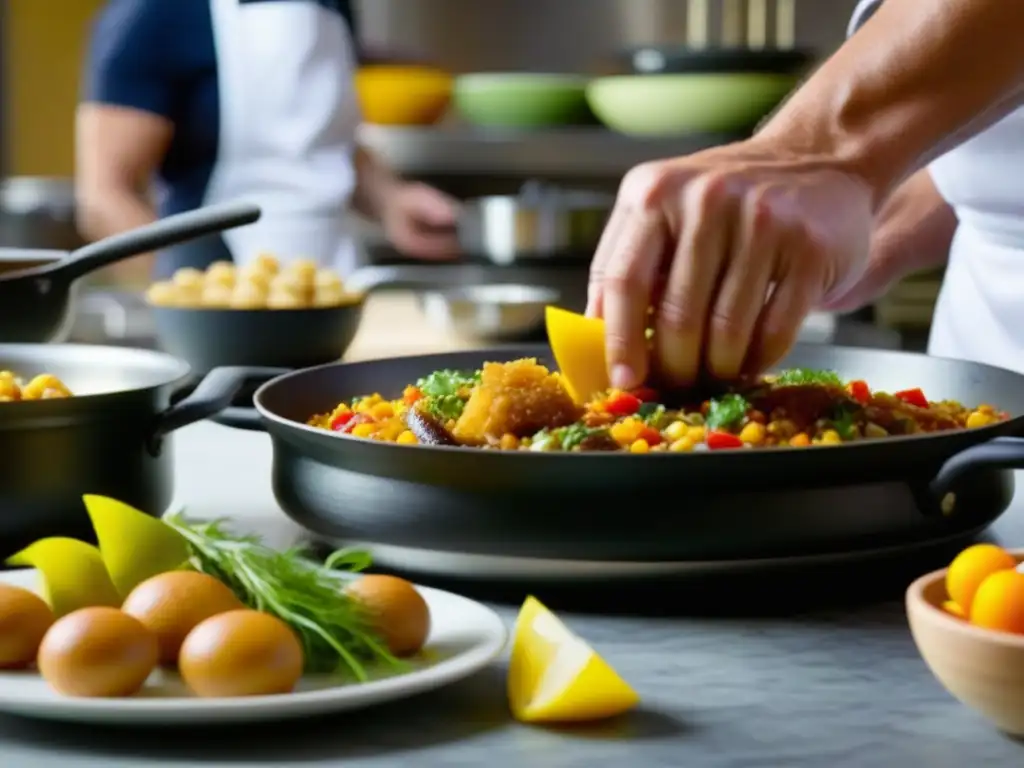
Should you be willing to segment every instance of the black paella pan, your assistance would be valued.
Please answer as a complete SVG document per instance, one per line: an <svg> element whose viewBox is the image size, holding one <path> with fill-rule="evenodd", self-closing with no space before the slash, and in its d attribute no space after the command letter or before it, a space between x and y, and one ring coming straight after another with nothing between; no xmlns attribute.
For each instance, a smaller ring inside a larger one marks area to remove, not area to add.
<svg viewBox="0 0 1024 768"><path fill-rule="evenodd" d="M988 366L900 352L799 345L780 366L831 369L848 379L866 379L874 389L893 391L920 386L932 400L955 399L970 405L989 403L1013 415L1009 421L979 429L885 439L825 447L672 454L500 452L467 448L411 446L357 439L305 426L308 416L331 410L338 402L372 392L397 397L405 385L437 369L474 369L485 361L534 356L551 365L550 349L538 346L334 364L290 373L263 384L254 397L256 412L234 413L233 424L268 431L274 446L273 486L278 501L289 516L313 532L335 539L424 550L500 556L611 561L721 560L802 556L913 544L975 531L990 525L1009 505L1013 492L1012 467L1024 468L1024 440L1013 437L1024 429L1024 376Z"/></svg>

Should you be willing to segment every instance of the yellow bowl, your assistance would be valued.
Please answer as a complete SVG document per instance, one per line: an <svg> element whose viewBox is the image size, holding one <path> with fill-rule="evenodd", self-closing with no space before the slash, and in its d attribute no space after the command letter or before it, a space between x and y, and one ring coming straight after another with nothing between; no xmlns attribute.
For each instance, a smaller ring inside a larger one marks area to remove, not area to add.
<svg viewBox="0 0 1024 768"><path fill-rule="evenodd" d="M1024 636L994 631L974 626L944 611L941 604L947 599L945 583L946 568L921 577L907 589L906 606L911 631L918 650L931 671L951 695L989 719L998 729L1015 736L1024 736ZM1019 563L1024 557L1024 550L1010 550Z"/></svg>
<svg viewBox="0 0 1024 768"><path fill-rule="evenodd" d="M452 92L452 77L447 72L432 68L420 66L377 65L360 68L355 75L355 82L364 120L368 123L387 125L430 125L438 121L448 108Z"/></svg>

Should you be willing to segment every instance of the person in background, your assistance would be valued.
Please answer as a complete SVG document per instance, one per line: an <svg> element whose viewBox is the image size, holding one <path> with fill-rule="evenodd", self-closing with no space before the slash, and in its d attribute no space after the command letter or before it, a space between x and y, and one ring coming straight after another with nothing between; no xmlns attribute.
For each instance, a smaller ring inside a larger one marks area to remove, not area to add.
<svg viewBox="0 0 1024 768"><path fill-rule="evenodd" d="M355 247L343 214L350 208L381 224L392 245L412 258L441 259L456 254L456 202L432 187L403 181L354 140L360 117L353 77L356 60L349 0L108 0L93 28L83 95L76 118L76 190L80 228L91 241L149 223L160 217L235 198L258 203L264 212L258 223L157 253L153 279L165 279L184 266L202 269L219 260L245 266L262 253L271 253L284 264L304 257L345 276L355 265Z"/></svg>
<svg viewBox="0 0 1024 768"><path fill-rule="evenodd" d="M806 315L815 308L849 309L868 303L910 272L950 259L932 327L929 352L1024 371L1024 88L1024 4L1002 0L862 0L855 14L849 39L752 139L692 155L641 165L627 174L592 266L589 312L606 320L609 369L615 386L636 387L652 369L672 383L686 385L705 372L725 378L771 366L791 347ZM655 308L655 349L649 360L644 338L650 306Z"/></svg>

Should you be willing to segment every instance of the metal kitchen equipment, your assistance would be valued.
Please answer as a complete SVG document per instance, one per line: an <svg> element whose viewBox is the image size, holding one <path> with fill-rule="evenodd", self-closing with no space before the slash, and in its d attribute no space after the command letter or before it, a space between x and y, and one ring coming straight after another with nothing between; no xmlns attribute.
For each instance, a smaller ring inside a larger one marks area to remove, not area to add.
<svg viewBox="0 0 1024 768"><path fill-rule="evenodd" d="M466 339L493 342L528 339L543 334L546 306L559 304L561 294L554 289L538 286L518 284L484 284L424 292L419 295L420 306L430 324L440 330Z"/></svg>
<svg viewBox="0 0 1024 768"><path fill-rule="evenodd" d="M202 236L251 223L259 218L261 209L249 203L226 203L172 216L143 227L107 238L70 252L14 249L0 250L0 262L17 263L20 268L8 271L0 270L0 305L4 309L0 329L0 342L44 342L52 340L66 328L71 307L71 291L77 280L98 269L137 255Z"/></svg>
<svg viewBox="0 0 1024 768"><path fill-rule="evenodd" d="M459 216L458 231L460 246L467 255L484 258L495 264L505 266L521 261L533 261L558 257L589 261L598 244L605 223L614 204L614 195L578 190L564 190L531 181L524 184L518 195L495 195L465 201Z"/></svg>
<svg viewBox="0 0 1024 768"><path fill-rule="evenodd" d="M799 344L779 366L834 370L846 378L864 378L884 392L921 385L931 398L993 404L1010 412L1011 420L985 427L855 442L831 447L636 455L623 452L593 454L482 450L462 447L411 446L352 438L305 425L308 417L368 391L398 397L407 384L436 369L473 369L488 361L533 357L553 365L548 347L536 345L329 365L290 373L262 386L255 395L251 426L269 431L274 445L274 494L285 512L303 526L330 539L451 554L603 561L729 561L829 554L923 543L984 528L1006 510L1013 495L1013 468L1024 466L1024 439L1007 437L1024 431L1024 375L988 366L909 353Z"/></svg>

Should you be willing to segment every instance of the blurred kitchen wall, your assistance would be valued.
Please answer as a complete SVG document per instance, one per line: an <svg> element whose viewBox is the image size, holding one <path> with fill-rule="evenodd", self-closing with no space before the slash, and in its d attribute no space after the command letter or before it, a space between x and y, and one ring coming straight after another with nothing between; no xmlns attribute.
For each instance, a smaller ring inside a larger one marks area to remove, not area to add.
<svg viewBox="0 0 1024 768"><path fill-rule="evenodd" d="M599 65L612 52L631 45L658 43L685 43L688 0L357 0L363 39L368 43L421 55L441 65L459 71L476 70L588 71ZM856 0L796 0L796 45L828 53L840 44ZM720 18L722 3L716 0L709 2L712 24Z"/></svg>

